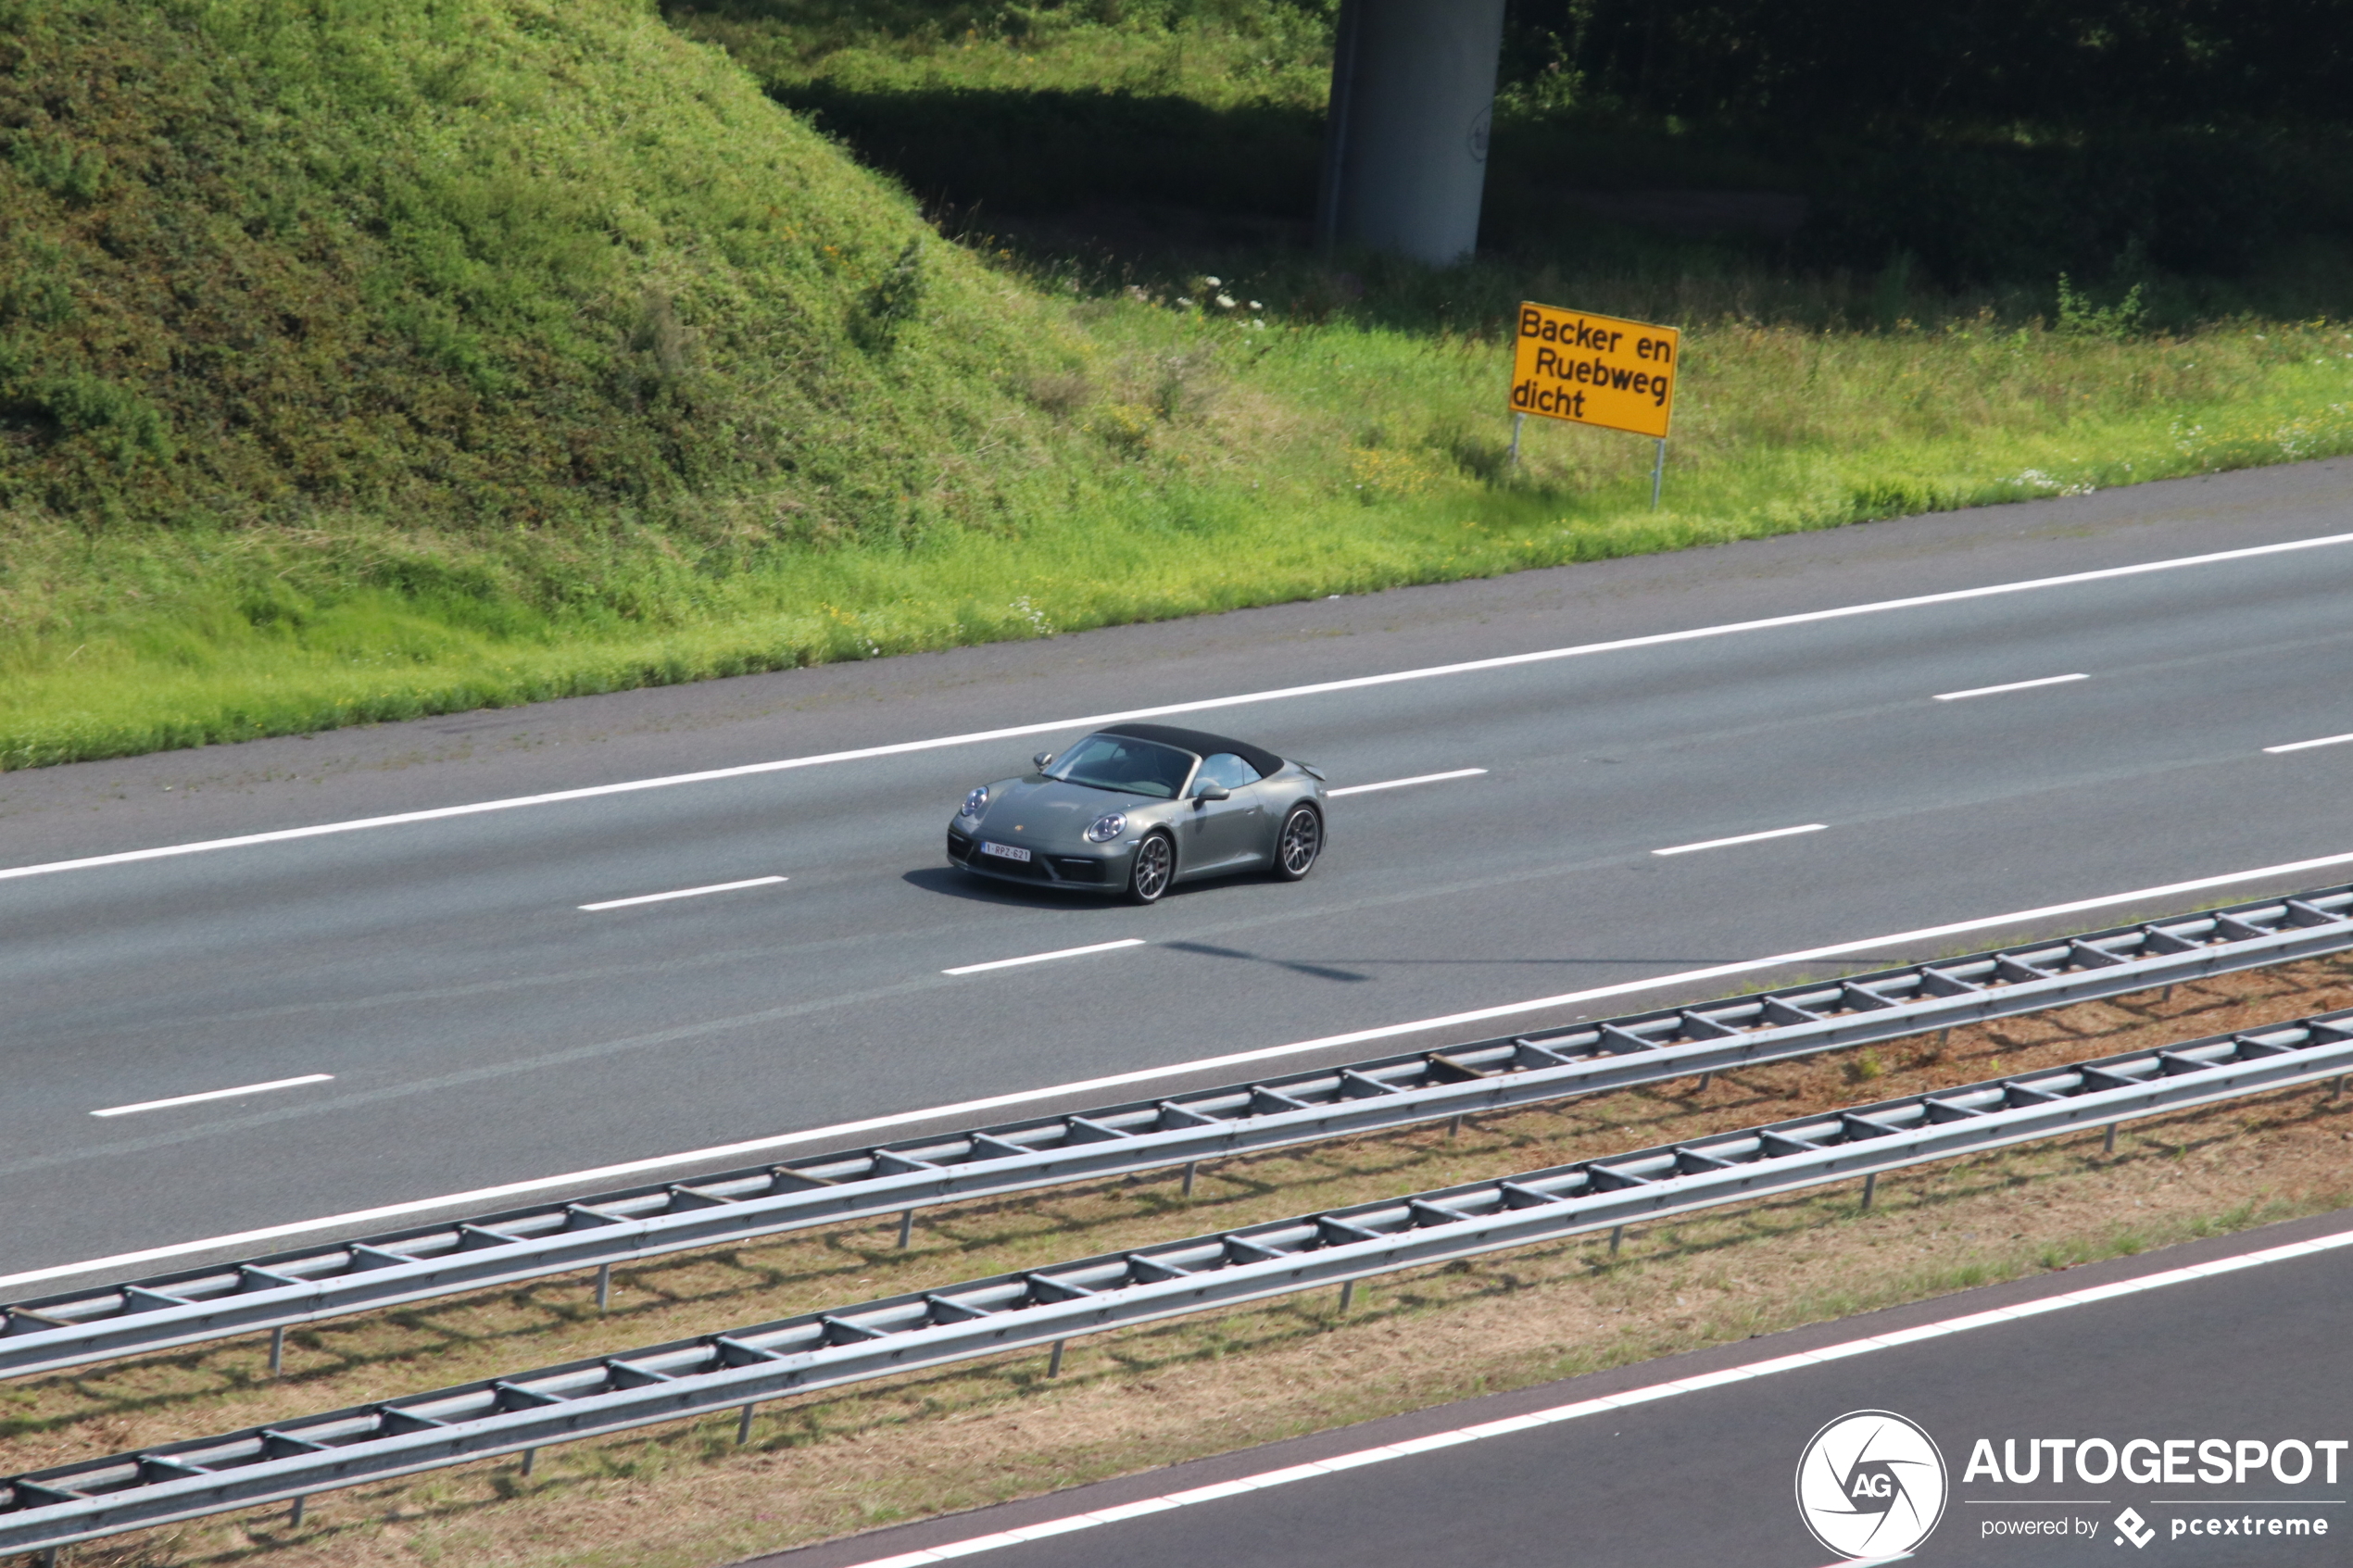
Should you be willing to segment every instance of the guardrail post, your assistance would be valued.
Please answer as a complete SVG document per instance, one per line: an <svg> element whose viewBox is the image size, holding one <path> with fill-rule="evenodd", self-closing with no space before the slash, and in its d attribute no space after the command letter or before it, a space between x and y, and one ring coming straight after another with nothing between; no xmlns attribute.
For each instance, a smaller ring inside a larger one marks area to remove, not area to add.
<svg viewBox="0 0 2353 1568"><path fill-rule="evenodd" d="M1061 1374L1066 1341L1057 1340L1052 1345L1048 1372L1049 1378L1058 1378Z"/></svg>
<svg viewBox="0 0 2353 1568"><path fill-rule="evenodd" d="M1462 1115L1458 1114L1450 1118L1447 1127L1446 1136L1451 1141L1458 1135L1461 1130L1463 1120Z"/></svg>
<svg viewBox="0 0 2353 1568"><path fill-rule="evenodd" d="M2103 1154L2112 1154L2115 1149L2118 1123L2112 1122L2106 1126L2103 1147Z"/></svg>
<svg viewBox="0 0 2353 1568"><path fill-rule="evenodd" d="M1193 1195L1199 1161L1189 1161L1184 1165L1181 1191L1180 1196L1189 1198Z"/></svg>
<svg viewBox="0 0 2353 1568"><path fill-rule="evenodd" d="M904 1250L911 1247L912 1228L916 1210L911 1208L901 1211L898 1241L898 1249Z"/></svg>
<svg viewBox="0 0 2353 1568"><path fill-rule="evenodd" d="M533 1473L535 1464L536 1448L524 1449L519 1474L524 1477L530 1476Z"/></svg>
<svg viewBox="0 0 2353 1568"><path fill-rule="evenodd" d="M599 1264L597 1273L595 1290L596 1306L600 1313L606 1311L609 1305L610 1286L610 1263Z"/></svg>
<svg viewBox="0 0 2353 1568"><path fill-rule="evenodd" d="M1867 1173L1860 1205L1861 1210L1868 1211L1871 1209L1874 1201L1877 1172Z"/></svg>
<svg viewBox="0 0 2353 1568"><path fill-rule="evenodd" d="M2339 1075L2334 1082L2331 1098L2342 1098L2345 1091L2346 1075Z"/></svg>
<svg viewBox="0 0 2353 1568"><path fill-rule="evenodd" d="M1352 1305L1355 1281L1350 1280L1343 1282L1339 1298L1338 1314L1342 1315L1348 1312Z"/></svg>
<svg viewBox="0 0 2353 1568"><path fill-rule="evenodd" d="M1705 1093L1710 1085L1713 1074L1712 1071L1702 1073L1695 1093Z"/></svg>
<svg viewBox="0 0 2353 1568"><path fill-rule="evenodd" d="M1619 1252L1626 1226L1621 1224L1613 1227L1610 1237L1609 1250L1610 1256L1617 1256Z"/></svg>
<svg viewBox="0 0 2353 1568"><path fill-rule="evenodd" d="M736 1441L739 1447L749 1442L757 1402L744 1404L740 1411Z"/></svg>
<svg viewBox="0 0 2353 1568"><path fill-rule="evenodd" d="M308 1495L297 1496L293 1501L287 1519L287 1527L292 1528L298 1528L302 1523L308 1499Z"/></svg>
<svg viewBox="0 0 2353 1568"><path fill-rule="evenodd" d="M285 1333L285 1327L282 1324L271 1331L268 1361L268 1375L274 1380L282 1375Z"/></svg>

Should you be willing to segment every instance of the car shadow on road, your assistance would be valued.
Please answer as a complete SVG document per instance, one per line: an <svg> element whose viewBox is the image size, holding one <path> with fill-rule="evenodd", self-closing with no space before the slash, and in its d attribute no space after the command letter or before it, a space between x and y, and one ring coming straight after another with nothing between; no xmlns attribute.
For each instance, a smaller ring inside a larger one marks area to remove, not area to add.
<svg viewBox="0 0 2353 1568"><path fill-rule="evenodd" d="M902 882L920 890L971 902L1011 908L1081 910L1100 909L1107 913L1134 912L1136 908L1124 898L1077 889L1029 888L1016 883L999 882L949 866L920 868L902 874ZM1197 892L1214 889L1215 883L1180 884L1169 890L1162 902L1172 904Z"/></svg>
<svg viewBox="0 0 2353 1568"><path fill-rule="evenodd" d="M1191 941L1173 941L1163 945L1170 950L1216 958L1237 960L1273 966L1313 977L1349 983L1370 982L1374 976L1324 964L1271 958L1247 951Z"/></svg>
<svg viewBox="0 0 2353 1568"><path fill-rule="evenodd" d="M923 891L976 903L1008 907L1034 908L1051 902L1058 906L1066 900L1046 893L1033 894L1015 886L993 883L950 867L926 867L903 873L902 882Z"/></svg>

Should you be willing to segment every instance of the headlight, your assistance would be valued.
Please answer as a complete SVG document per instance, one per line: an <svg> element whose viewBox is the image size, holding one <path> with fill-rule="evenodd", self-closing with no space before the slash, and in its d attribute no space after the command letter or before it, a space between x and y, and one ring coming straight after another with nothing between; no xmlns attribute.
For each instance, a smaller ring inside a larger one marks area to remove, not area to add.
<svg viewBox="0 0 2353 1568"><path fill-rule="evenodd" d="M985 809L989 798L988 786L980 786L970 791L961 808L960 816L977 819Z"/></svg>
<svg viewBox="0 0 2353 1568"><path fill-rule="evenodd" d="M1107 843L1116 838L1125 832L1127 824L1125 813L1114 812L1098 819L1087 831L1085 836L1091 842Z"/></svg>

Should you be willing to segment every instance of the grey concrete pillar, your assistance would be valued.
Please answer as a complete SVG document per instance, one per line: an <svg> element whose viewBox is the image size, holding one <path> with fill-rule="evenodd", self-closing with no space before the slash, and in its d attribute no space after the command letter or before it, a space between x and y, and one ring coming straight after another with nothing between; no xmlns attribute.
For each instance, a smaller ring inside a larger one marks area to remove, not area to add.
<svg viewBox="0 0 2353 1568"><path fill-rule="evenodd" d="M1318 222L1323 244L1356 244L1396 252L1431 264L1448 265L1467 257L1476 245L1505 0L1344 0L1337 35Z"/></svg>

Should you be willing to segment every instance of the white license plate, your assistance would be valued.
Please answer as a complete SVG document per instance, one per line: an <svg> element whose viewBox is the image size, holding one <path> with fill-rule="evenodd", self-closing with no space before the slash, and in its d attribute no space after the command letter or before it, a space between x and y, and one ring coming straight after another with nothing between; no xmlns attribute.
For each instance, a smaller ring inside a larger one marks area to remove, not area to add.
<svg viewBox="0 0 2353 1568"><path fill-rule="evenodd" d="M1032 852L1026 848L984 841L979 847L980 853L1023 863L1032 861Z"/></svg>

